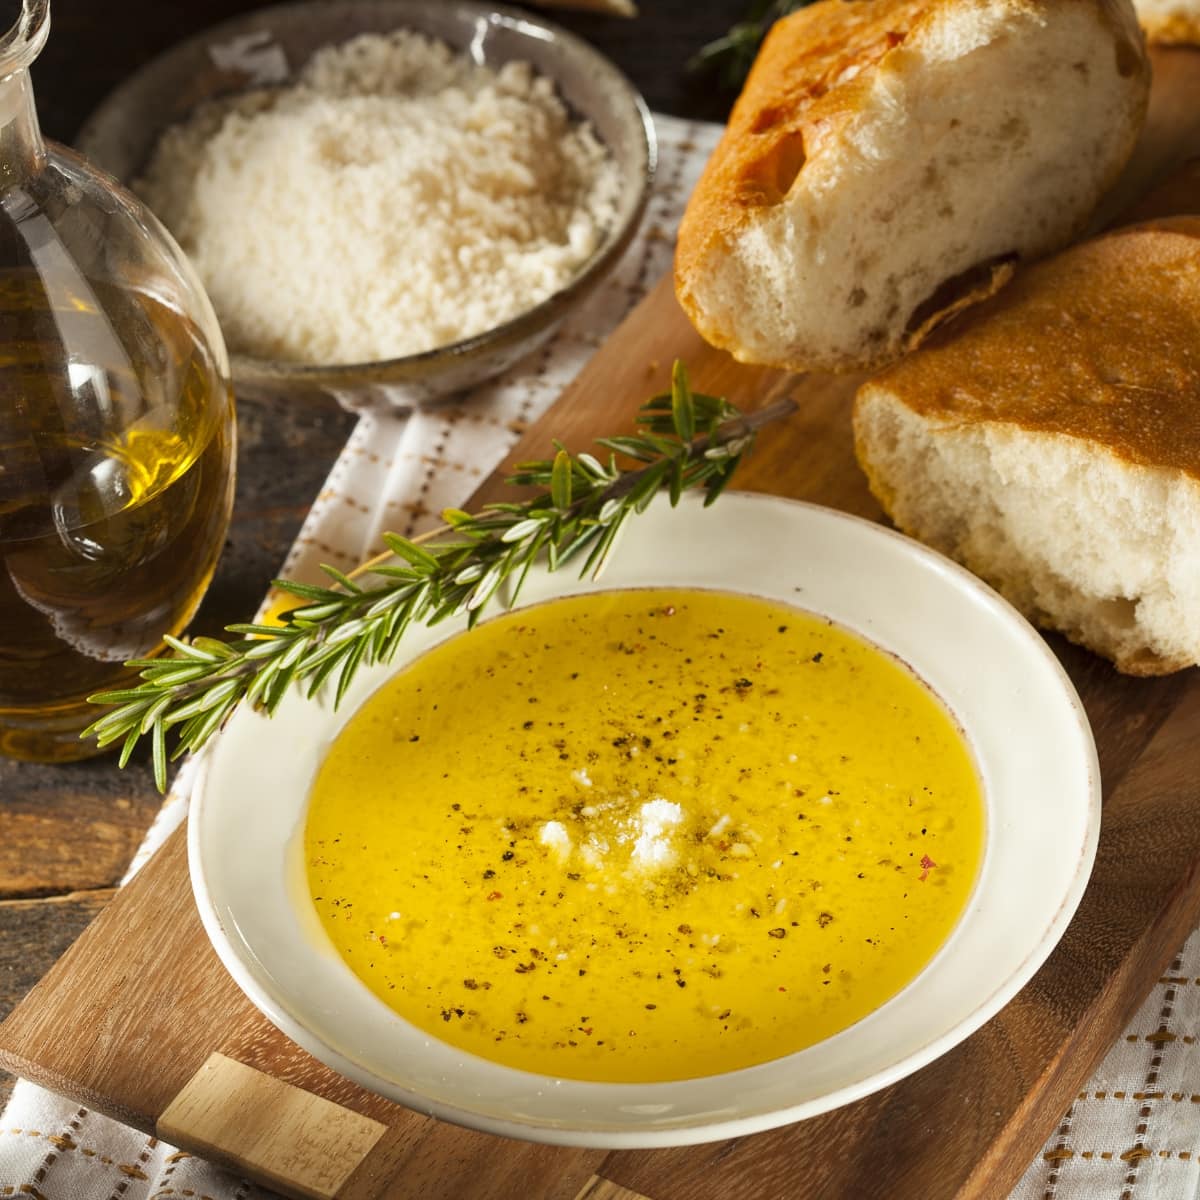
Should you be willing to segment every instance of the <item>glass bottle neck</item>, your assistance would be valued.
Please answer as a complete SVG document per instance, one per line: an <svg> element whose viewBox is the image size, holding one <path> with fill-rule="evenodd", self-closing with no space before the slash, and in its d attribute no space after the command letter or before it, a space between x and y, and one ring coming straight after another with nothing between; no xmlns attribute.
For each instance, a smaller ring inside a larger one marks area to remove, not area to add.
<svg viewBox="0 0 1200 1200"><path fill-rule="evenodd" d="M44 45L49 30L49 0L20 0L20 12L14 25L6 32L0 33L0 191L6 191L40 169L45 157L45 147L39 127L28 68Z"/></svg>
<svg viewBox="0 0 1200 1200"><path fill-rule="evenodd" d="M29 72L23 69L0 80L0 191L6 191L40 170L45 157L45 146L38 121Z"/></svg>

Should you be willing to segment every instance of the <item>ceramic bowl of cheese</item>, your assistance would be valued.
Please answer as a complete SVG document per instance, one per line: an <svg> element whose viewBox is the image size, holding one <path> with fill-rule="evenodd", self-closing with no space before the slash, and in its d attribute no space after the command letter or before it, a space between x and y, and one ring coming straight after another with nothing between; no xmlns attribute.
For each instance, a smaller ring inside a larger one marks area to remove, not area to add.
<svg viewBox="0 0 1200 1200"><path fill-rule="evenodd" d="M1099 773L1089 727L1071 684L1043 641L1014 610L967 572L908 539L867 522L812 505L734 493L713 508L657 502L628 528L601 581L534 571L512 609L501 604L471 632L452 622L410 630L394 663L361 672L341 706L289 696L273 718L239 712L206 757L189 824L191 874L201 916L221 960L250 999L287 1035L342 1075L411 1108L497 1134L574 1145L643 1148L737 1136L814 1115L892 1083L944 1053L996 1013L1047 958L1078 904L1092 864L1099 825Z"/></svg>
<svg viewBox="0 0 1200 1200"><path fill-rule="evenodd" d="M276 89L295 82L316 54L360 36L410 31L444 44L476 66L496 71L513 62L528 63L537 75L549 81L573 120L585 122L606 151L618 185L603 229L594 233L592 248L554 290L491 327L459 332L440 344L371 361L312 361L294 346L273 355L240 346L237 325L226 328L238 397L332 400L353 410L397 411L436 403L504 372L545 343L613 269L633 237L647 202L658 159L653 121L640 94L611 62L580 38L532 13L463 0L303 0L244 12L178 44L145 65L110 94L84 125L75 144L89 159L136 189L165 131L188 121L199 110L250 90ZM396 221L400 230L382 245L367 245L379 279L355 304L355 320L363 325L391 291L430 287L413 246L412 222ZM355 148L328 152L372 179L371 156L355 135ZM220 283L205 279L220 315L231 278L222 270ZM174 230L186 244L194 233L195 216L181 214ZM317 138L306 148L293 148L302 163L316 152ZM289 314L285 307L282 325L273 331L283 344ZM479 256L479 247L466 244L457 253ZM458 306L465 309L478 298L464 293ZM296 218L296 206L276 204ZM478 278L475 288L486 291L487 278ZM267 229L264 241L280 232Z"/></svg>

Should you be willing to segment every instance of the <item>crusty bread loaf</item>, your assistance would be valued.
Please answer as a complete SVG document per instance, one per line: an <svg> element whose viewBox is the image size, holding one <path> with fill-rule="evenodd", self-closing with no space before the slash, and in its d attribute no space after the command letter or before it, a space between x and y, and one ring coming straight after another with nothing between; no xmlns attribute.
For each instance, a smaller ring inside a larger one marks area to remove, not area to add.
<svg viewBox="0 0 1200 1200"><path fill-rule="evenodd" d="M1136 226L1084 243L1022 271L1007 289L935 335L924 347L864 385L856 397L854 425L857 454L874 492L898 527L957 559L996 587L1026 615L1111 659L1127 674L1161 674L1200 662L1200 217L1178 217Z"/></svg>
<svg viewBox="0 0 1200 1200"><path fill-rule="evenodd" d="M1200 0L1133 0L1139 21L1150 42L1162 44L1200 44Z"/></svg>
<svg viewBox="0 0 1200 1200"><path fill-rule="evenodd" d="M1129 0L822 0L776 23L765 42L721 141L691 198L679 233L675 290L700 334L744 361L803 369L851 370L881 365L917 343L940 317L995 290L1011 273L1013 261L1048 253L1080 232L1096 202L1126 160L1145 116L1149 71Z"/></svg>

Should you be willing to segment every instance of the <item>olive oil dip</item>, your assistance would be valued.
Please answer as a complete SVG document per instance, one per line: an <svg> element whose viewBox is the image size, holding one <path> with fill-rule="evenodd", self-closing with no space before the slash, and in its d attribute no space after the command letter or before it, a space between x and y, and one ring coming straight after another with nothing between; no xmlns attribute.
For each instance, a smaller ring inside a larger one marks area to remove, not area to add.
<svg viewBox="0 0 1200 1200"><path fill-rule="evenodd" d="M328 753L311 792L304 842L308 881L322 925L350 969L399 1015L444 1042L511 1067L567 1078L621 1082L677 1080L748 1067L798 1050L854 1024L905 986L937 952L963 911L977 875L984 844L984 798L965 740L938 700L901 663L832 623L777 603L727 593L654 589L587 594L508 613L439 645L395 676L353 716Z"/></svg>

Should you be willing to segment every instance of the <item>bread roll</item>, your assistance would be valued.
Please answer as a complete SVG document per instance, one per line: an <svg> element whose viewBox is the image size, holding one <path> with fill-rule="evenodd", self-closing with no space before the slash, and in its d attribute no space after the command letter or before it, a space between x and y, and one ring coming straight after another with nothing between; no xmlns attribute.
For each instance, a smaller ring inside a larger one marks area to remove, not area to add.
<svg viewBox="0 0 1200 1200"><path fill-rule="evenodd" d="M679 300L702 336L743 361L800 369L850 370L881 365L917 343L945 315L995 290L1011 274L1013 261L1046 254L1080 232L1096 202L1125 163L1144 119L1150 75L1130 0L822 0L776 23L765 42L720 143L691 198L679 233L675 279Z"/></svg>
<svg viewBox="0 0 1200 1200"><path fill-rule="evenodd" d="M1161 674L1200 662L1200 217L1179 217L1135 226L1080 245L1021 272L1007 289L935 335L923 348L866 384L857 393L854 416L856 451L874 492L898 527L962 562L994 586L1036 623L1059 630L1133 674Z"/></svg>
<svg viewBox="0 0 1200 1200"><path fill-rule="evenodd" d="M1138 19L1150 42L1162 44L1187 44L1200 45L1200 0L1134 0Z"/></svg>

